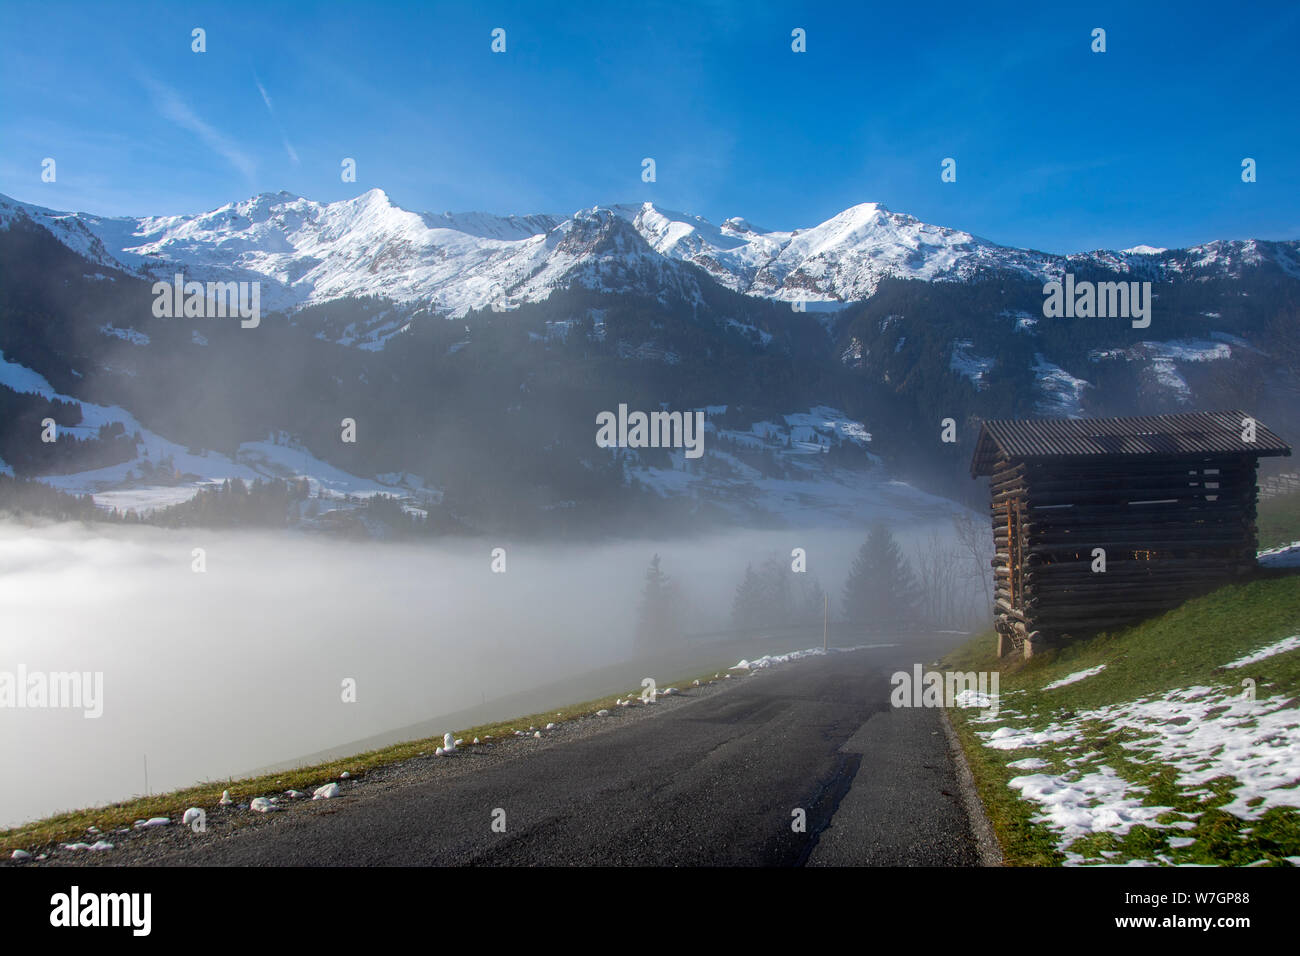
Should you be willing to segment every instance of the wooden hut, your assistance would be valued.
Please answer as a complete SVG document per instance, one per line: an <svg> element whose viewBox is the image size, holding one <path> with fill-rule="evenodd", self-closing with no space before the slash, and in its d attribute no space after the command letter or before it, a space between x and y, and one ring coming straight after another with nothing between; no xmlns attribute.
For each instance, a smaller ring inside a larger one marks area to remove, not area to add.
<svg viewBox="0 0 1300 956"><path fill-rule="evenodd" d="M971 464L972 477L989 477L994 544L995 619L1000 655L1020 651L1027 657L1043 646L1088 633L1123 626L1176 606L1186 599L1253 569L1256 563L1256 474L1259 457L1290 455L1291 449L1273 432L1240 411L1123 418L984 421Z"/></svg>

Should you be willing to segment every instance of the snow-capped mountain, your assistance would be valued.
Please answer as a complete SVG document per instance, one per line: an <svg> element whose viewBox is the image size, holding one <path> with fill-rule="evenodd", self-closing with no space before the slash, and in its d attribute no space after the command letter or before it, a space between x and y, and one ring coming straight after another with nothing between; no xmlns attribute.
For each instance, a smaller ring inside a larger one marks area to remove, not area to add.
<svg viewBox="0 0 1300 956"><path fill-rule="evenodd" d="M43 226L65 244L93 262L165 277L181 267L191 279L262 280L262 302L272 309L287 309L350 297L380 295L401 303L417 303L448 315L461 315L473 308L546 299L555 288L577 283L612 292L674 289L689 300L698 294L694 277L650 248L626 219L598 206L564 219L548 216L500 217L483 214L418 214L395 207L381 190L373 189L354 199L322 204L286 193L264 194L196 216L113 218L55 211L0 197L0 227L20 214Z"/></svg>
<svg viewBox="0 0 1300 956"><path fill-rule="evenodd" d="M723 285L735 291L785 301L797 300L847 302L868 298L885 276L931 280L965 280L985 271L1012 271L1034 276L1050 273L1053 257L997 245L957 230L927 224L909 216L893 213L880 203L864 203L852 207L813 228L783 232L760 229L739 218L727 219L720 228L699 217L668 212L649 204L615 207L660 254L699 265Z"/></svg>
<svg viewBox="0 0 1300 956"><path fill-rule="evenodd" d="M1009 248L865 203L810 229L779 233L735 217L719 224L648 204L593 207L566 217L409 213L375 190L349 200L323 204L285 193L261 195L199 216L133 219L60 212L0 197L0 349L11 375L0 380L8 420L0 425L0 468L129 507L180 501L179 494L229 477L306 476L316 486L396 496L446 526L574 528L625 523L622 504L644 507L645 529L669 520L791 520L790 501L840 518L870 512L891 472L923 478L959 498L969 487L960 454L918 438L947 417L970 429L979 418L1148 414L1197 408L1249 408L1275 428L1298 427L1294 347L1300 242L1218 241L1182 251L1143 247L1060 256ZM651 451L618 458L592 451L592 415L622 403L707 409L712 430L702 464ZM1042 280L1068 271L1087 279L1151 279L1158 311L1150 330L1125 321L1052 320L1043 316ZM222 318L158 316L151 283L183 271L190 280L259 280L263 308L292 311L291 321L260 324L261 335ZM47 416L66 423L77 443L32 443ZM497 321L442 321L497 304L512 310ZM366 423L364 443L339 442L343 418ZM870 445L847 439L835 421L857 423ZM822 315L813 318L787 305L801 298ZM793 426L816 414L821 432Z"/></svg>
<svg viewBox="0 0 1300 956"><path fill-rule="evenodd" d="M17 216L27 216L91 261L165 277L182 267L192 279L261 280L264 305L285 310L349 297L375 295L457 316L498 303L541 301L557 289L576 284L599 290L699 298L697 274L681 264L697 266L727 289L766 299L840 304L870 298L884 277L960 282L999 272L1046 280L1074 268L1097 268L1157 279L1177 275L1228 274L1269 261L1293 276L1300 276L1300 242L1218 241L1180 251L1146 247L1060 256L1002 246L958 230L927 224L874 203L858 204L811 228L784 232L761 229L738 217L716 225L700 217L661 209L651 203L592 207L567 217L412 213L393 204L382 190L373 189L354 198L325 204L287 193L264 194L199 215L131 218L60 212L0 196L0 227Z"/></svg>

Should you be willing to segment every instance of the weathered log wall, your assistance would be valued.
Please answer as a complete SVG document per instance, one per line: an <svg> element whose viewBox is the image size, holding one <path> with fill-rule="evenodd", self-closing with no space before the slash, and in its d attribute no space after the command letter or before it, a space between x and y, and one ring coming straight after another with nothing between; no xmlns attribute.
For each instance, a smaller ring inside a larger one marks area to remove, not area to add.
<svg viewBox="0 0 1300 956"><path fill-rule="evenodd" d="M1200 456L1124 458L1101 457L1011 462L1000 458L990 478L996 622L1003 652L1040 642L1048 643L1128 624L1172 607L1256 566L1256 459L1249 455L1204 455ZM1094 570L1094 552L1104 549L1105 571Z"/></svg>

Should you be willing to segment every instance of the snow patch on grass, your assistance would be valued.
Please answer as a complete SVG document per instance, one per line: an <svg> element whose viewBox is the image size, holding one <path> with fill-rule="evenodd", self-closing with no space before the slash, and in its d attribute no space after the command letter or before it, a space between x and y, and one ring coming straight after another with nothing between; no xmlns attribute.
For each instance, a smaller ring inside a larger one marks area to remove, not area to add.
<svg viewBox="0 0 1300 956"><path fill-rule="evenodd" d="M1294 650L1300 649L1300 635L1294 635L1283 639L1227 664L1223 667L1232 669L1244 667L1276 655Z"/></svg>
<svg viewBox="0 0 1300 956"><path fill-rule="evenodd" d="M1170 811L1169 807L1147 806L1140 799L1143 788L1134 787L1118 775L1114 769L1103 765L1093 772L1080 775L1075 779L1049 774L1036 774L1012 778L1008 785L1021 793L1022 797L1037 804L1043 811L1033 821L1044 823L1059 834L1062 850L1080 837L1099 832L1125 833L1136 824L1157 826L1157 816Z"/></svg>
<svg viewBox="0 0 1300 956"><path fill-rule="evenodd" d="M1032 819L1056 833L1058 849L1067 855L1067 862L1087 862L1069 849L1077 838L1097 833L1123 834L1138 824L1160 829L1192 829L1192 820L1157 820L1174 808L1150 803L1147 788L1124 778L1117 769L1102 762L1091 741L1102 738L1114 739L1139 768L1167 767L1175 773L1174 786L1186 796L1200 799L1228 781L1226 802L1217 808L1242 820L1255 820L1273 807L1300 807L1300 712L1288 694L1255 701L1225 690L1197 686L1071 715L1040 728L1007 726L976 732L987 748L1003 750L1056 746L1070 769L1063 772L1016 776L1007 784L1041 811ZM1013 769L1042 769L1048 762L1028 757L1007 765ZM1195 820L1201 811L1177 811Z"/></svg>
<svg viewBox="0 0 1300 956"><path fill-rule="evenodd" d="M1056 723L1041 731L1035 731L1031 729L1016 729L1009 727L1002 727L992 731L980 733L989 748L1000 750L1012 750L1030 748L1067 741L1077 735L1073 729L1063 729Z"/></svg>
<svg viewBox="0 0 1300 956"><path fill-rule="evenodd" d="M1054 689L1081 681L1087 678L1098 674L1106 668L1105 663L1094 667L1070 674L1065 677L1046 685L1042 688L1044 691Z"/></svg>
<svg viewBox="0 0 1300 956"><path fill-rule="evenodd" d="M1049 766L1048 762L1038 758L1031 757L1012 762L1007 765L1009 768L1019 770L1035 770L1044 768Z"/></svg>

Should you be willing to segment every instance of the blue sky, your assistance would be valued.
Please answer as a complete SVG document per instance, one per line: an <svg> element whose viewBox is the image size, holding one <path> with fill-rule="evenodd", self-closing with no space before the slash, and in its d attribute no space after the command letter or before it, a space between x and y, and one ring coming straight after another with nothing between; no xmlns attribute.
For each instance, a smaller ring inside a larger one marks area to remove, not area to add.
<svg viewBox="0 0 1300 956"><path fill-rule="evenodd" d="M1007 244L1060 252L1147 244L1176 247L1217 238L1300 239L1300 3L792 4L749 2L308 4L40 3L4 0L0 19L0 193L51 207L109 214L194 214L255 193L284 189L320 200L348 198L377 185L408 210L567 213L590 205L647 200L719 221L734 214L778 230L813 225L858 202L869 201ZM1242 184L1239 164L1247 155L1258 162L1258 182ZM1090 52L1092 28L1107 29L1107 53ZM339 180L343 157L357 159L357 183ZM193 27L207 30L207 53L190 52ZM957 159L957 182L939 181L944 157ZM57 182L41 183L41 160L56 158ZM656 159L657 183L641 182L642 158ZM494 27L506 29L506 54L489 50ZM807 30L807 53L790 51L795 26Z"/></svg>

